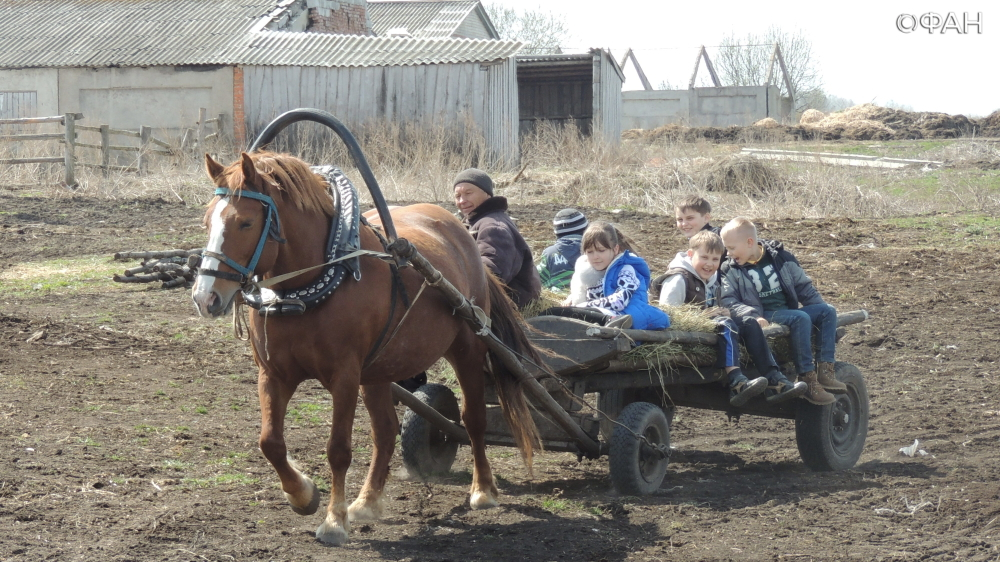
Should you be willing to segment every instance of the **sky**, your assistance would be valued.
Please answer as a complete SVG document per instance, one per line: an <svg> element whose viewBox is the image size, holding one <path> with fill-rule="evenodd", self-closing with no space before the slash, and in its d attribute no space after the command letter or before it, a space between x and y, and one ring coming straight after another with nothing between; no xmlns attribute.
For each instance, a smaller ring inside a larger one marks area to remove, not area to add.
<svg viewBox="0 0 1000 562"><path fill-rule="evenodd" d="M1000 108L1000 1L856 1L811 2L778 0L734 3L714 1L622 0L615 2L581 0L495 0L500 4L517 9L541 10L564 16L572 35L566 45L573 50L596 47L610 48L618 61L628 48L632 48L654 89L664 80L678 88L687 88L700 45L705 45L710 52L728 35L762 34L772 25L792 34L801 30L811 43L825 92L860 103L895 104L918 110L983 117ZM963 34L951 29L941 33L940 24L932 33L920 25L921 20L933 25L933 17L921 18L925 14L937 14L943 23L951 12ZM625 90L642 89L636 74L627 67ZM896 27L903 14L902 27L916 29L906 34ZM980 20L981 26L965 25L966 20ZM698 77L708 75L703 65Z"/></svg>

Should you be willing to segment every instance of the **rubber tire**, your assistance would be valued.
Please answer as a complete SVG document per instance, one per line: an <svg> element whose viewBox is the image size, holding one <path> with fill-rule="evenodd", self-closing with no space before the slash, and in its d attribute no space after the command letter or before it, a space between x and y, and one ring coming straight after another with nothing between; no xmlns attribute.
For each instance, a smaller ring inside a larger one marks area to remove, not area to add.
<svg viewBox="0 0 1000 562"><path fill-rule="evenodd" d="M610 442L614 432L615 424L610 420L617 420L623 409L629 404L636 401L636 393L635 389L612 389L603 391L598 394L598 409L608 417L601 416L600 427L600 435L605 441Z"/></svg>
<svg viewBox="0 0 1000 562"><path fill-rule="evenodd" d="M428 421L408 408L404 415L401 428L401 447L403 463L409 475L423 479L448 473L455 460L459 445L457 441L447 439L445 434L436 428ZM460 422L459 404L452 390L444 385L431 383L420 386L414 395L452 421Z"/></svg>
<svg viewBox="0 0 1000 562"><path fill-rule="evenodd" d="M648 446L641 442L632 432L646 436L652 443L669 447L670 441L669 423L666 414L659 406L646 402L633 402L623 409L617 421L626 427L615 426L609 449L609 468L611 480L616 490L623 495L639 496L648 495L658 490L666 474L669 458L661 458L656 454L648 451Z"/></svg>
<svg viewBox="0 0 1000 562"><path fill-rule="evenodd" d="M801 459L807 467L814 471L836 471L849 469L855 465L863 450L868 430L869 414L869 395L860 369L849 363L835 362L835 377L848 386L846 394L836 394L837 399L835 403L823 406L817 406L801 400L796 415L796 439Z"/></svg>

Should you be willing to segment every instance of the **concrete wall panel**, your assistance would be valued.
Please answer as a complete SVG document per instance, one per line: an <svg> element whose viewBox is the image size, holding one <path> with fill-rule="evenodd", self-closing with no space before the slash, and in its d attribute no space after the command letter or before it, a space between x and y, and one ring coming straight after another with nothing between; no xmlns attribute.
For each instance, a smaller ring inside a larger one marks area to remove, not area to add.
<svg viewBox="0 0 1000 562"><path fill-rule="evenodd" d="M57 69L18 69L14 70L0 70L0 92L35 92L35 98L34 116L55 116L67 112L60 109L58 92L59 82Z"/></svg>
<svg viewBox="0 0 1000 562"><path fill-rule="evenodd" d="M222 113L227 116L226 133L232 134L233 96L233 67L199 68L169 67L129 68L65 68L59 70L59 112L83 112L87 124L108 124L115 128L137 129L142 125L163 129L169 134L196 127L199 107L206 107L210 118Z"/></svg>
<svg viewBox="0 0 1000 562"><path fill-rule="evenodd" d="M698 88L686 90L631 91L622 93L623 103L623 127L627 129L634 128L651 129L667 124L679 124L698 127L746 126L766 117L772 117L780 122L788 118L781 112L777 86L748 86L744 87Z"/></svg>

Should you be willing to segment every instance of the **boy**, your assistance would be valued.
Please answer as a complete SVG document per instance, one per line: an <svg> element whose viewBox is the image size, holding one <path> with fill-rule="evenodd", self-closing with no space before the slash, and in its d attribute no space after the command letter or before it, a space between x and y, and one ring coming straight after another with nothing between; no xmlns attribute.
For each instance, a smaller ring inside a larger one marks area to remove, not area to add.
<svg viewBox="0 0 1000 562"><path fill-rule="evenodd" d="M543 251L542 260L537 267L543 287L552 289L565 290L569 288L574 271L574 266L581 253L581 246L582 236L589 223L585 216L579 210L568 208L558 212L553 220L554 231L557 238L557 242Z"/></svg>
<svg viewBox="0 0 1000 562"><path fill-rule="evenodd" d="M768 403L779 403L804 394L808 388L805 383L791 384L780 371L770 352L760 326L755 321L739 330L726 309L716 308L720 305L721 287L718 271L724 248L723 242L719 235L706 229L693 234L689 242L689 249L685 252L679 252L670 264L660 295L660 305L677 306L688 303L711 309L716 313L719 353L716 368L724 368L728 375L728 386L730 390L730 404L739 407L771 386L767 398ZM738 347L734 342L737 332L743 340L759 373L764 375L751 381L744 375L739 367Z"/></svg>
<svg viewBox="0 0 1000 562"><path fill-rule="evenodd" d="M710 224L711 214L711 206L709 202L701 197L692 195L685 198L675 204L675 218L678 229L689 239L697 233L703 230L711 231L718 234L720 230L718 227L714 227Z"/></svg>
<svg viewBox="0 0 1000 562"><path fill-rule="evenodd" d="M785 325L790 329L790 343L799 380L807 383L806 400L817 405L832 404L837 398L830 392L845 393L847 386L835 378L834 370L837 317L836 310L824 301L793 255L775 241L758 241L756 226L745 217L736 217L722 228L722 237L730 258L723 267L722 303L736 316L754 321L764 328L773 322ZM811 338L814 327L818 331L819 353L818 372L813 356Z"/></svg>

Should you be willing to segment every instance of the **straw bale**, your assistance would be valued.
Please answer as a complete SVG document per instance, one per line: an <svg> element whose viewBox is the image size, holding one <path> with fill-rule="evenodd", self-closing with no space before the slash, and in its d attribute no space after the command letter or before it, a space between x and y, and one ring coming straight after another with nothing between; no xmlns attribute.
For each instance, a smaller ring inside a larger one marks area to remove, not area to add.
<svg viewBox="0 0 1000 562"><path fill-rule="evenodd" d="M799 123L804 125L809 124L814 124L818 122L823 120L826 116L826 114L818 110L814 109L808 109L801 115Z"/></svg>
<svg viewBox="0 0 1000 562"><path fill-rule="evenodd" d="M774 118L766 117L755 122L752 126L771 129L780 127L781 126Z"/></svg>
<svg viewBox="0 0 1000 562"><path fill-rule="evenodd" d="M758 195L787 187L788 181L775 166L767 162L745 155L733 155L717 161L712 167L708 169L704 179L704 188L710 191Z"/></svg>

